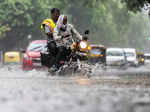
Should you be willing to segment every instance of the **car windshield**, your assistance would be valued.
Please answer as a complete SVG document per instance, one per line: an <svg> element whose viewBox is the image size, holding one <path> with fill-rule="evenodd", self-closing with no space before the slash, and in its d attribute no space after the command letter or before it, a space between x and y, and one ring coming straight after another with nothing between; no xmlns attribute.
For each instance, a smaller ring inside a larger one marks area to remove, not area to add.
<svg viewBox="0 0 150 112"><path fill-rule="evenodd" d="M41 51L45 49L46 43L34 43L30 44L27 50L30 51L37 51L35 52L40 51Z"/></svg>
<svg viewBox="0 0 150 112"><path fill-rule="evenodd" d="M150 56L145 56L145 59L150 60Z"/></svg>
<svg viewBox="0 0 150 112"><path fill-rule="evenodd" d="M134 57L136 55L132 52L127 52L125 53L127 57Z"/></svg>
<svg viewBox="0 0 150 112"><path fill-rule="evenodd" d="M107 56L123 56L124 55L123 52L119 51L108 51L107 54Z"/></svg>
<svg viewBox="0 0 150 112"><path fill-rule="evenodd" d="M92 49L88 52L91 54L97 54L97 55L101 54L101 53L100 49L94 48L95 49Z"/></svg>

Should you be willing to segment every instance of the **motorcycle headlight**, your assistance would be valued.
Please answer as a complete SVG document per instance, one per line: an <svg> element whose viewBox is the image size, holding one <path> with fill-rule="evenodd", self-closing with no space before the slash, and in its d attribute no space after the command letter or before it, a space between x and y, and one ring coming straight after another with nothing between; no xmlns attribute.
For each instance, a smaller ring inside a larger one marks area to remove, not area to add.
<svg viewBox="0 0 150 112"><path fill-rule="evenodd" d="M82 41L81 40L80 45L81 49L83 49L87 48L87 43Z"/></svg>

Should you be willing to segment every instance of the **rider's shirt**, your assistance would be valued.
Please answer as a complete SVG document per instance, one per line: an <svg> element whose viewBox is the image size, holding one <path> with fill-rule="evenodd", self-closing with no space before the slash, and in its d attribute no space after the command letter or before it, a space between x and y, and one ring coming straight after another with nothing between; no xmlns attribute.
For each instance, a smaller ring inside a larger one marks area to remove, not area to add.
<svg viewBox="0 0 150 112"><path fill-rule="evenodd" d="M82 37L73 26L74 25L68 24L66 25L61 28L60 28L56 26L53 33L54 40L56 40L57 46L60 46L71 47L75 39L76 40L82 40Z"/></svg>

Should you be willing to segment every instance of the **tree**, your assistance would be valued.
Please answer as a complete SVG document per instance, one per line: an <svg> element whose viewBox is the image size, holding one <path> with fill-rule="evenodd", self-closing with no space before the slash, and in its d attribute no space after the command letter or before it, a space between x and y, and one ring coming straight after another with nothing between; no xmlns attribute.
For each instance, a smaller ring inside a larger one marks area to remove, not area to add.
<svg viewBox="0 0 150 112"><path fill-rule="evenodd" d="M5 39L1 40L1 46L2 45L3 45L2 43L7 42L7 46L9 47L11 46L15 46L19 41L23 43L28 42L22 40L26 40L27 35L32 34L30 35L34 35L33 37L37 38L41 38L39 36L41 32L40 29L40 25L42 21L42 20L49 11L47 8L50 8L46 5L45 7L47 0L26 0L28 1L22 0L2 0L0 4L0 14L3 16L0 16L0 24L1 22L0 29L0 35L1 39L2 37Z"/></svg>
<svg viewBox="0 0 150 112"><path fill-rule="evenodd" d="M27 37L29 34L32 35L33 39L43 39L43 36L40 30L40 25L44 18L50 18L50 9L54 7L58 7L61 11L61 13L65 14L69 17L69 22L73 24L80 33L87 29L91 32L89 37L92 43L99 43L110 46L125 46L129 44L129 37L134 29L135 23L140 28L136 29L138 33L142 32L141 37L147 29L146 25L145 27L139 22L148 22L143 19L145 18L140 18L140 20L133 19L137 14L130 13L129 8L130 5L142 0L85 0L80 0L80 2L76 0L34 0L1 0L0 5L0 14L3 16L0 16L0 47L10 48L16 47L19 42L23 46L21 47L28 45ZM145 1L141 3L146 3ZM5 41L7 44L6 46Z"/></svg>
<svg viewBox="0 0 150 112"><path fill-rule="evenodd" d="M122 0L122 2L126 3L127 7L129 10L134 12L141 11L141 10L144 6L145 5L149 5L150 4L150 0Z"/></svg>

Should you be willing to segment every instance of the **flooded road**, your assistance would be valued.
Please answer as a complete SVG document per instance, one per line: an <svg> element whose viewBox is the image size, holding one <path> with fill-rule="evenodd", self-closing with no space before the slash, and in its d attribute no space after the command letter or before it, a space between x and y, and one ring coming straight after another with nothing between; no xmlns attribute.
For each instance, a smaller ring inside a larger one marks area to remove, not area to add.
<svg viewBox="0 0 150 112"><path fill-rule="evenodd" d="M85 76L67 76L63 77L57 76L48 76L46 71L38 71L34 70L27 72L22 71L19 67L11 67L5 66L0 68L0 111L7 112L69 112L128 112L150 112L150 73L149 66L142 67L136 68L132 68L125 70L119 70L115 69L107 70L96 69L90 78L88 78Z"/></svg>

